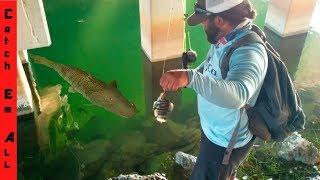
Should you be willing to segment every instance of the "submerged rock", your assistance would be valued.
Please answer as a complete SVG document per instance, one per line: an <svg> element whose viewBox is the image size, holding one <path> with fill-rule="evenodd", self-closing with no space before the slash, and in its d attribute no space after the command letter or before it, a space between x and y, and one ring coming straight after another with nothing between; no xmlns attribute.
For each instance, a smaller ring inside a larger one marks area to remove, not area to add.
<svg viewBox="0 0 320 180"><path fill-rule="evenodd" d="M196 162L197 158L197 157L194 156L189 154L184 153L180 151L175 154L175 162L180 165L185 169L188 170L192 170Z"/></svg>
<svg viewBox="0 0 320 180"><path fill-rule="evenodd" d="M139 171L143 173L144 174L150 174L154 172L160 172L165 173L167 178L171 180L187 180L190 174L179 165L175 162L175 158L174 157L175 153L171 152L167 152L149 159L148 160L147 162L142 164L138 167Z"/></svg>
<svg viewBox="0 0 320 180"><path fill-rule="evenodd" d="M166 176L164 175L166 174L154 173L156 174L142 176L138 174L122 175L122 174L117 177L110 178L107 180L167 180Z"/></svg>
<svg viewBox="0 0 320 180"><path fill-rule="evenodd" d="M57 117L62 116L61 112L58 111L64 106L68 106L67 100L68 100L67 96L63 96L63 97L60 96L62 87L60 84L54 86L48 87L44 89L40 92L41 102L41 110L40 108L41 113L36 117L36 121L38 136L39 144L41 149L43 150L48 148L50 139L49 134L49 126L52 119L57 116Z"/></svg>
<svg viewBox="0 0 320 180"><path fill-rule="evenodd" d="M120 136L114 137L112 140L112 152L109 153L109 157L104 163L100 170L99 176L103 178L107 177L111 177L116 176L122 173L131 172L134 167L144 162L148 158L152 157L155 152L159 149L159 146L155 144L146 142L146 138L141 132L135 131L137 132L129 132Z"/></svg>
<svg viewBox="0 0 320 180"><path fill-rule="evenodd" d="M146 138L147 142L151 142L156 144L160 146L160 147L157 154L161 154L161 153L170 151L170 152L179 150L180 151L191 151L197 146L200 139L201 134L200 130L192 128L188 128L184 125L179 123L177 123L171 120L166 121L168 122L162 124L158 123L154 123L152 127L148 127L144 128L144 134Z"/></svg>
<svg viewBox="0 0 320 180"><path fill-rule="evenodd" d="M312 165L316 164L320 162L320 157L319 150L309 141L303 138L300 134L296 133L294 133L283 142L282 143L281 147L278 153L280 157L281 157L289 161L293 160L302 162L306 164Z"/></svg>
<svg viewBox="0 0 320 180"><path fill-rule="evenodd" d="M148 166L155 159L153 158L167 153L179 151L189 152L196 148L201 134L200 130L188 128L178 123L169 120L165 123L155 123L150 127L146 127L141 131L129 132L120 136L115 137L111 139L112 143L113 149L108 158L100 170L99 177L105 178L106 177L112 177L129 172L133 172L131 170L143 167L144 171L138 171L146 174L160 171L163 172L171 172L171 170L165 171L173 167L169 167L176 164L173 162L163 163L163 166Z"/></svg>
<svg viewBox="0 0 320 180"><path fill-rule="evenodd" d="M316 175L318 176L310 177L309 180L320 180L320 175Z"/></svg>
<svg viewBox="0 0 320 180"><path fill-rule="evenodd" d="M79 167L81 175L81 179L92 175L96 173L97 173L104 162L107 158L108 153L107 152L109 146L110 148L110 142L105 140L95 140L85 145L81 148L73 148L72 152L73 154L76 158L79 164Z"/></svg>

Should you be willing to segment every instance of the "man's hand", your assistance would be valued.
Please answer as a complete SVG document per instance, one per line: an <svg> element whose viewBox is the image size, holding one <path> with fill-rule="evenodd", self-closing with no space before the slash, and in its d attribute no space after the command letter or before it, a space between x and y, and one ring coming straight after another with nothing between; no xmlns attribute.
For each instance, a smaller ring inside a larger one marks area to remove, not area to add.
<svg viewBox="0 0 320 180"><path fill-rule="evenodd" d="M188 75L187 71L182 69L181 70L176 69L178 70L170 70L163 74L160 80L160 84L164 91L176 91L180 88L187 86L189 82Z"/></svg>

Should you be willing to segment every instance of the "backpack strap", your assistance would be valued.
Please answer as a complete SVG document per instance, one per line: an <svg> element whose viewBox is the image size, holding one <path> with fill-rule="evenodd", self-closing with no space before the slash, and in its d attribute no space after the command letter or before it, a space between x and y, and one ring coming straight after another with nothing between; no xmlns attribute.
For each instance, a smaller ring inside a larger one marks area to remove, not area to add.
<svg viewBox="0 0 320 180"><path fill-rule="evenodd" d="M221 62L220 68L222 77L222 79L225 79L229 70L229 67L230 59L234 51L240 47L248 45L254 43L259 43L265 46L265 42L262 39L257 33L253 32L252 32L239 39L235 41L227 51L224 56Z"/></svg>
<svg viewBox="0 0 320 180"><path fill-rule="evenodd" d="M243 112L244 112L245 108L243 106L240 110L240 117L239 121L236 126L234 130L231 138L227 148L226 148L224 156L222 162L223 165L227 165L229 164L229 160L233 150L235 143L236 145L238 133L239 131Z"/></svg>
<svg viewBox="0 0 320 180"><path fill-rule="evenodd" d="M258 28L261 32L261 34L255 30L253 29L254 32L248 34L234 42L228 50L222 60L221 67L220 67L223 80L224 79L225 79L229 70L229 64L231 56L236 49L243 46L254 43L259 43L265 46L266 47L265 41L266 42L264 34L257 26L253 26L253 28ZM240 109L240 117L238 122L235 128L234 129L232 136L228 145L225 152L222 162L223 165L228 165L229 163L230 157L232 153L235 143L236 145L238 133L239 131L242 118L242 116L246 107L245 106Z"/></svg>

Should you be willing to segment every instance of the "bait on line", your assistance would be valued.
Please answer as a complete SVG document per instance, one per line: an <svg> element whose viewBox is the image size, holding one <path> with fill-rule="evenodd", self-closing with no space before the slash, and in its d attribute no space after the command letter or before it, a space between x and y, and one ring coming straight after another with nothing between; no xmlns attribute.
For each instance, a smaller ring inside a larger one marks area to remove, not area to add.
<svg viewBox="0 0 320 180"><path fill-rule="evenodd" d="M155 101L153 105L154 117L155 117L157 121L161 123L166 122L167 119L169 114L173 111L174 105L174 104L167 99L166 99L164 91L163 94L162 92L156 101Z"/></svg>

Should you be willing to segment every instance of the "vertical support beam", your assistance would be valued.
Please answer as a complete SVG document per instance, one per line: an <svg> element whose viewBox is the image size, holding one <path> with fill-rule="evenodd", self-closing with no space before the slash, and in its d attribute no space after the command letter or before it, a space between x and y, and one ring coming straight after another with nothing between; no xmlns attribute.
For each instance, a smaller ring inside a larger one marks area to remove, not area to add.
<svg viewBox="0 0 320 180"><path fill-rule="evenodd" d="M299 34L286 37L279 36L278 34L268 28L265 28L264 31L267 37L268 41L275 49L280 55L283 61L286 65L292 79L294 78L297 71L300 60L305 43L306 37L307 37L307 33L301 33Z"/></svg>
<svg viewBox="0 0 320 180"><path fill-rule="evenodd" d="M27 49L31 49L50 46L51 42L42 0L17 0L17 48L18 52L17 61L18 76L17 81L17 86L18 95L17 99L18 109L18 157L19 171L26 175L35 168L40 168L40 161L37 131L35 121L35 116L40 110L40 100L37 91L35 87L35 83L30 65L28 61Z"/></svg>
<svg viewBox="0 0 320 180"><path fill-rule="evenodd" d="M19 50L30 49L48 46L51 44L51 41L48 28L45 14L43 6L42 0L17 0L18 8L18 20L17 27L18 25L17 32L18 40L17 49Z"/></svg>
<svg viewBox="0 0 320 180"><path fill-rule="evenodd" d="M17 69L18 73L17 82L17 100L18 116L34 113L34 107L33 102L32 95L28 81L26 76L20 59L18 54Z"/></svg>
<svg viewBox="0 0 320 180"><path fill-rule="evenodd" d="M18 28L17 34L18 38L17 42L18 58L19 56L18 65L22 67L19 71L19 75L18 82L20 86L20 93L23 93L17 98L22 98L26 95L27 99L18 99L18 102L27 103L27 101L31 100L29 107L37 114L40 110L40 101L39 96L35 87L36 87L32 72L30 65L28 61L27 49L31 49L43 47L50 46L51 40L48 28L42 0L17 0L18 12L18 19L17 24ZM19 115L24 115L26 112L19 112ZM20 104L19 108L21 109L24 105ZM29 96L30 91L32 95L30 100ZM27 84L29 85L27 88Z"/></svg>
<svg viewBox="0 0 320 180"><path fill-rule="evenodd" d="M37 114L40 113L40 109L41 105L40 101L40 97L36 88L36 83L33 74L31 66L29 60L27 52L27 50L22 50L24 51L18 51L18 54L22 64L25 74L26 77L29 84L29 87L31 91L32 95L32 97L34 105L35 115L39 115Z"/></svg>
<svg viewBox="0 0 320 180"><path fill-rule="evenodd" d="M25 73L25 65L29 65L26 54L26 51L19 51L17 58L17 68L18 72L17 83L17 87L18 97L17 96L18 113L18 164L20 164L19 169L20 172L29 172L36 167L40 164L39 151L37 132L35 121L35 116L38 106L34 104L33 94L30 82L29 83L30 74Z"/></svg>
<svg viewBox="0 0 320 180"><path fill-rule="evenodd" d="M159 84L159 80L162 76L162 72L163 62L151 62L149 58L144 54L143 55L144 76L144 80L145 98L145 107L146 117L150 117L154 113L152 111L153 103L158 97L163 90ZM166 62L166 70L175 69L181 69L182 66L180 57ZM175 107L179 107L180 101L180 93L176 92L173 92L169 93L170 92L166 93L166 95L169 100L174 103ZM172 115L176 115L174 113L174 111L175 113L177 108L175 108Z"/></svg>
<svg viewBox="0 0 320 180"><path fill-rule="evenodd" d="M265 25L279 35L283 37L295 35L307 32L309 28L312 16L317 0L270 0L267 13Z"/></svg>
<svg viewBox="0 0 320 180"><path fill-rule="evenodd" d="M173 59L181 56L183 51L184 29L184 14L185 0L139 0L140 12L141 39L141 44L143 49L145 53L151 62L161 61L165 58L169 59Z"/></svg>
<svg viewBox="0 0 320 180"><path fill-rule="evenodd" d="M166 60L165 71L172 69L178 69L182 68L181 57L184 50L184 32L185 24L184 22L185 0L139 0L140 12L141 40L142 51L144 52L142 60L144 65L144 76L146 117L150 117L153 112L151 111L153 103L161 93L162 89L159 84L159 80L162 74L164 63L163 61ZM180 101L180 93L168 93L168 99L172 101L176 106Z"/></svg>

